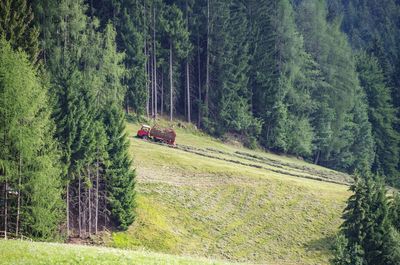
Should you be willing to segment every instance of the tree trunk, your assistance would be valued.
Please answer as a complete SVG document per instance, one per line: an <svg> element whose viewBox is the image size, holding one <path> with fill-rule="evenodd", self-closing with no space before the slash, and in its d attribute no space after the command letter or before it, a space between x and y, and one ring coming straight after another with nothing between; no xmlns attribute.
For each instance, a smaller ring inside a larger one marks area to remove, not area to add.
<svg viewBox="0 0 400 265"><path fill-rule="evenodd" d="M187 115L188 121L190 124L191 120L191 111L190 92L190 79L189 56L189 54L187 59L186 57L186 86L187 104ZM187 31L189 31L189 14L188 1L186 0L186 21Z"/></svg>
<svg viewBox="0 0 400 265"><path fill-rule="evenodd" d="M5 196L5 200L4 217L4 238L7 239L8 220L8 193L7 188L8 182L6 172L5 175L5 186L4 190Z"/></svg>
<svg viewBox="0 0 400 265"><path fill-rule="evenodd" d="M81 211L81 177L79 173L78 186L78 221L79 235L80 239L82 236L82 228Z"/></svg>
<svg viewBox="0 0 400 265"><path fill-rule="evenodd" d="M20 210L21 195L21 191L22 173L22 156L20 153L19 162L19 172L18 189L17 206L17 210L16 227L16 237L18 237L19 231L20 212Z"/></svg>
<svg viewBox="0 0 400 265"><path fill-rule="evenodd" d="M161 109L161 116L163 115L164 101L164 89L163 82L164 78L163 74L163 70L161 67L161 107L160 105Z"/></svg>
<svg viewBox="0 0 400 265"><path fill-rule="evenodd" d="M7 173L8 173L6 168L4 168L4 179L5 184L4 189L4 232L4 238L7 239L8 219L8 197L7 184L8 186ZM3 138L4 144L4 148L6 148L7 144L7 130L6 132L7 124L7 110L5 107L4 116L4 136L3 134L4 140ZM6 106L7 99L4 95L3 98L3 106Z"/></svg>
<svg viewBox="0 0 400 265"><path fill-rule="evenodd" d="M170 121L174 120L173 119L173 72L172 51L172 40L170 40L170 54L169 63L170 85Z"/></svg>
<svg viewBox="0 0 400 265"><path fill-rule="evenodd" d="M89 237L91 236L92 220L92 211L91 190L93 188L89 187L88 194L88 233ZM89 180L91 183L91 175L89 165L88 167L88 174Z"/></svg>
<svg viewBox="0 0 400 265"><path fill-rule="evenodd" d="M153 55L154 63L153 61L154 85L154 118L157 118L157 111L158 113L157 104L158 106L157 97L157 69L156 50L156 32L155 13L155 5L153 5Z"/></svg>
<svg viewBox="0 0 400 265"><path fill-rule="evenodd" d="M148 61L147 46L146 39L145 42L145 62L145 74L146 96L146 112L147 118L149 118L150 110L150 101L149 86L149 82L148 78L149 74L148 69L149 69L148 65Z"/></svg>
<svg viewBox="0 0 400 265"><path fill-rule="evenodd" d="M129 115L129 89L126 94L126 114Z"/></svg>
<svg viewBox="0 0 400 265"><path fill-rule="evenodd" d="M98 232L98 221L99 203L99 160L97 157L96 166L96 191L95 195L96 199L95 204L95 234L99 233Z"/></svg>
<svg viewBox="0 0 400 265"><path fill-rule="evenodd" d="M150 52L149 73L150 73L151 85L151 117L154 118L154 64L154 59L153 61L154 53L152 52ZM153 47L150 48L153 49Z"/></svg>
<svg viewBox="0 0 400 265"><path fill-rule="evenodd" d="M149 117L149 107L150 101L149 96L149 92L148 73L148 60L147 47L146 34L147 36L146 27L146 4L144 1L143 6L143 12L144 34L144 45L145 63L145 67L144 71L145 73L145 77L146 83L145 81L146 89L146 113L148 119Z"/></svg>
<svg viewBox="0 0 400 265"><path fill-rule="evenodd" d="M198 72L198 120L197 125L199 129L201 125L201 118L202 114L201 107L201 99L202 101L201 94L201 60L200 55L201 57L200 50L200 34L198 31L197 42L198 52L197 56Z"/></svg>
<svg viewBox="0 0 400 265"><path fill-rule="evenodd" d="M66 217L67 221L66 219L67 225L67 237L71 236L70 235L70 224L69 211L70 207L69 192L69 183L67 184L66 195Z"/></svg>
<svg viewBox="0 0 400 265"><path fill-rule="evenodd" d="M187 113L188 121L190 124L191 120L191 109L190 92L190 81L189 64L188 60L187 58L186 65L186 78L187 96Z"/></svg>
<svg viewBox="0 0 400 265"><path fill-rule="evenodd" d="M210 48L209 50L210 42L210 0L207 0L207 34L206 53L206 77L205 96L205 106L208 111L209 101L209 94L210 78L209 74L210 56Z"/></svg>
<svg viewBox="0 0 400 265"><path fill-rule="evenodd" d="M321 150L318 150L315 158L314 163L315 164L317 165L319 163L320 151Z"/></svg>

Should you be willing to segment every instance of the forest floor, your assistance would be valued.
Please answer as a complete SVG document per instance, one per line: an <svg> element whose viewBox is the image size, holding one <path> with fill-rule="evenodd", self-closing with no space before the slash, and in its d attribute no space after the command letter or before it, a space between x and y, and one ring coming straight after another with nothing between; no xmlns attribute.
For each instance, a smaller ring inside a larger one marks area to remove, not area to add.
<svg viewBox="0 0 400 265"><path fill-rule="evenodd" d="M298 159L244 148L237 142L226 143L203 134L193 126L181 122L173 124L177 133L177 146L174 148L138 139L134 137L140 127L140 123L128 123L130 146L137 174L137 221L125 232L113 233L109 246L134 249L143 248L154 251L177 255L201 256L213 259L222 259L232 262L246 262L264 264L327 264L331 255L330 249L336 232L341 223L341 216L346 200L350 194L346 185L352 181L350 176L308 163ZM164 126L170 125L167 121L161 120L157 122Z"/></svg>

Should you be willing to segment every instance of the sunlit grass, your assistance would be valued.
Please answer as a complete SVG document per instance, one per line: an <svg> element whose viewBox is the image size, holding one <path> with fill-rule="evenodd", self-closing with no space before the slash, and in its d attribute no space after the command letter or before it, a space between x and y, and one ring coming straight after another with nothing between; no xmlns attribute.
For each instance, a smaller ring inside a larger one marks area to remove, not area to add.
<svg viewBox="0 0 400 265"><path fill-rule="evenodd" d="M181 128L175 123L178 144L202 149L206 153L208 147L225 152L224 154L208 153L220 159L212 158L147 142L133 137L141 125L129 123L128 128L131 144L131 150L138 176L138 198L137 221L128 231L113 234L113 245L126 248L143 248L168 253L200 256L235 261L268 264L328 264L331 244L341 222L341 214L349 194L347 186L312 180L267 170L276 168L266 165L262 169L222 160L227 159L259 165L263 163L248 160L232 155L237 151L253 154L282 162L329 172L333 171L290 157L283 157L257 150L250 150L237 145L229 145L205 135L190 125L181 122ZM310 174L297 169L282 165L281 170L306 176ZM169 122L161 120L162 125L167 126Z"/></svg>
<svg viewBox="0 0 400 265"><path fill-rule="evenodd" d="M144 251L132 251L100 247L94 247L78 245L73 245L49 243L43 243L9 240L0 240L0 264L9 265L48 265L52 264L63 265L71 264L92 265L130 265L134 264L147 265L157 265L168 264L185 265L192 264L197 265L208 264L229 264L221 261L214 261L200 258L182 257L161 254Z"/></svg>

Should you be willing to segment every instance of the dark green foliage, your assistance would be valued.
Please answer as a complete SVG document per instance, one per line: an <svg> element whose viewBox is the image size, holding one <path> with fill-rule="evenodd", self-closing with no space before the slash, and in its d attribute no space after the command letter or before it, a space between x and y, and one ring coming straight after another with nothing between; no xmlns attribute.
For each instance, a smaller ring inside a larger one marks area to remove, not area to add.
<svg viewBox="0 0 400 265"><path fill-rule="evenodd" d="M378 43L382 50L382 59L388 62L384 73L391 77L395 66L399 59L398 48L398 44L400 40L399 23L400 11L399 4L394 0L373 1L367 0L352 0L350 1L343 1L343 21L342 28L349 36L350 42L352 46L358 49L367 49L373 47ZM393 78L398 80L398 76Z"/></svg>
<svg viewBox="0 0 400 265"><path fill-rule="evenodd" d="M249 84L249 36L248 31L250 27L248 21L246 14L246 5L241 1L222 1L213 5L213 16L214 22L217 26L213 28L211 39L213 45L210 47L211 61L210 76L219 78L212 78L210 93L211 103L209 107L209 113L210 117L204 122L207 129L221 135L228 131L232 132L243 133L249 137L258 135L262 124L252 116L250 103L252 94Z"/></svg>
<svg viewBox="0 0 400 265"><path fill-rule="evenodd" d="M120 0L118 1L92 1L90 4L91 13L98 17L101 21L102 27L105 27L111 21L116 29L116 43L118 51L124 52L126 55L123 62L127 70L126 77L122 80L122 84L126 87L125 102L125 106L128 110L130 106L137 114L141 115L145 113L147 91L145 84L146 80L145 63L146 60L144 52L144 31L146 26L144 22L143 4L147 5L146 1L132 0Z"/></svg>
<svg viewBox="0 0 400 265"><path fill-rule="evenodd" d="M358 168L369 168L373 155L371 133L369 122L366 117L365 97L359 88L359 83L351 50L345 36L340 30L340 21L333 19L330 23L326 21L327 13L324 1L312 1L304 0L298 5L297 19L299 27L304 36L306 50L312 55L317 64L314 68L318 71L316 83L321 85L319 89L313 91L314 99L316 103L316 111L312 116L313 123L317 136L315 140L314 157L315 161L327 166L351 172Z"/></svg>
<svg viewBox="0 0 400 265"><path fill-rule="evenodd" d="M251 71L255 73L254 79L251 81L253 93L253 107L256 116L263 120L263 125L262 132L260 136L261 143L270 148L280 151L287 151L287 118L288 120L287 106L284 100L287 94L290 84L288 83L289 79L287 70L291 62L291 54L285 53L291 46L292 36L284 33L283 27L290 27L293 31L293 24L288 24L287 18L291 15L291 11L283 8L282 3L287 1L278 1L274 2L268 1L254 2L254 36L256 36L253 55L258 60L254 60ZM283 33L282 35L275 33L277 32ZM277 21L282 21L282 23L277 23ZM282 38L289 38L285 40Z"/></svg>
<svg viewBox="0 0 400 265"><path fill-rule="evenodd" d="M396 239L389 216L389 210L386 191L380 180L375 181L367 175L365 179L356 178L356 183L349 189L355 193L349 198L348 203L343 215L344 221L341 228L342 235L339 239L336 251L336 256L333 262L335 264L367 264L381 265L398 264L400 260L399 251L399 243Z"/></svg>
<svg viewBox="0 0 400 265"><path fill-rule="evenodd" d="M383 73L376 58L365 53L360 53L357 57L357 72L358 70L361 85L365 91L368 101L368 113L369 119L372 125L372 130L375 141L375 159L371 169L376 173L384 174L390 183L398 185L398 175L397 166L399 162L399 134L393 129L396 122L395 110L391 102L390 89L386 86Z"/></svg>
<svg viewBox="0 0 400 265"><path fill-rule="evenodd" d="M124 114L118 105L113 105L104 110L104 122L108 141L107 150L110 164L107 168L106 172L107 182L106 188L107 194L107 198L109 205L109 209L111 213L111 219L116 226L121 229L127 229L134 220L134 198L135 194L134 190L135 182L135 172L131 169L132 163L128 154L129 144L125 130L125 121Z"/></svg>
<svg viewBox="0 0 400 265"><path fill-rule="evenodd" d="M26 0L0 0L0 36L6 39L11 44L14 49L20 48L28 54L31 62L36 63L39 55L39 39L38 41L39 32L38 28L33 25L33 21L34 15L29 5Z"/></svg>
<svg viewBox="0 0 400 265"><path fill-rule="evenodd" d="M400 231L400 194L397 192L396 192L392 199L390 206L390 218L393 226L399 233Z"/></svg>
<svg viewBox="0 0 400 265"><path fill-rule="evenodd" d="M123 78L128 76L123 63L125 55L117 51L116 32L112 24L108 23L101 28L97 19L86 15L87 7L83 1L75 1L65 0L56 6L52 6L53 10L42 14L46 19L38 22L42 27L43 38L46 42L46 53L48 57L46 64L47 69L50 74L51 90L54 105L53 116L57 126L56 135L62 150L62 160L64 169L63 180L65 187L65 197L67 204L67 235L86 237L109 225L110 217L119 228L125 228L133 221L134 191L134 186L127 183L120 187L128 189L122 193L127 195L123 197L116 181L126 176L120 172L130 172L130 160L125 161L118 161L127 151L127 142L123 135L114 134L124 132L124 121L123 116L116 116L112 113L105 117L111 106L113 111L123 104L126 93L126 87L123 82ZM43 10L38 2L36 7L37 11ZM55 21L52 25L44 21L48 20Z"/></svg>

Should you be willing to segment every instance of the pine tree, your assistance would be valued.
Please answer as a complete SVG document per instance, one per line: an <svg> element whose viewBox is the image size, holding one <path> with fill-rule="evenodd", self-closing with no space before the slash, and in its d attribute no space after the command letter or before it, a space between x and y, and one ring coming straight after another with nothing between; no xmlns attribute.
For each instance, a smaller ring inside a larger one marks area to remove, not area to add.
<svg viewBox="0 0 400 265"><path fill-rule="evenodd" d="M346 240L339 241L337 251L337 255L334 260L334 264L385 264L397 264L400 260L398 244L395 240L388 213L388 203L385 189L380 180L375 182L368 176L364 179L356 178L355 184L352 185L351 190L355 193L349 198L348 203L343 215L344 221L341 228L341 232Z"/></svg>
<svg viewBox="0 0 400 265"><path fill-rule="evenodd" d="M126 87L125 102L126 111L129 112L130 106L138 115L145 114L146 100L147 95L146 86L146 74L145 70L146 66L146 58L144 53L145 33L145 27L149 27L144 22L143 5L148 5L147 1L131 0L120 0L116 1L91 1L91 12L101 20L101 28L106 28L110 22L115 26L117 51L126 53L123 62L127 71L126 75L122 81L122 85Z"/></svg>
<svg viewBox="0 0 400 265"><path fill-rule="evenodd" d="M2 0L0 3L0 36L9 41L14 49L20 48L28 54L31 62L36 63L38 59L39 51L39 40L38 42L39 31L37 27L33 25L33 21L34 15L26 0Z"/></svg>
<svg viewBox="0 0 400 265"><path fill-rule="evenodd" d="M332 18L327 22L327 9L324 1L312 1L304 0L297 7L297 23L304 38L306 50L316 62L320 71L321 91L313 91L313 98L317 104L315 111L311 118L316 135L314 161L329 167L350 172L356 168L371 167L364 162L370 162L373 154L369 127L366 115L365 101L359 93L359 84L352 52L345 35L340 30L340 18ZM359 150L356 142L361 140L367 143L364 150ZM365 152L366 156L360 161L357 156Z"/></svg>
<svg viewBox="0 0 400 265"><path fill-rule="evenodd" d="M104 110L104 122L108 139L107 150L110 164L107 168L106 174L107 176L107 184L106 186L109 209L111 213L111 219L114 225L121 229L127 229L129 225L133 222L135 217L134 210L135 205L134 201L135 193L134 189L135 185L135 172L131 169L132 163L128 153L129 144L125 130L125 125L124 114L117 105L113 104Z"/></svg>
<svg viewBox="0 0 400 265"><path fill-rule="evenodd" d="M290 1L284 0L280 1L264 1L254 3L253 33L255 37L255 42L252 54L253 60L251 66L252 75L251 83L253 91L253 109L256 116L263 120L263 128L260 138L263 145L276 151L291 152L308 156L311 150L311 142L313 135L309 119L311 102L310 93L311 84L305 77L306 65L303 61L307 60L307 55L304 50L302 38L297 31L294 19L294 13Z"/></svg>
<svg viewBox="0 0 400 265"><path fill-rule="evenodd" d="M175 106L176 101L179 95L176 86L175 70L176 60L181 60L187 58L191 47L189 40L189 33L186 28L184 19L182 11L174 4L168 5L161 11L163 12L160 18L160 23L166 35L167 39L167 45L169 52L169 67L169 81L170 85L169 96L169 104L170 120L172 121L176 107Z"/></svg>
<svg viewBox="0 0 400 265"><path fill-rule="evenodd" d="M389 87L386 86L383 73L379 66L377 59L363 52L358 54L357 59L357 70L359 74L361 85L365 91L368 101L368 113L369 119L372 124L372 128L375 144L375 152L376 154L372 169L375 173L380 173L384 174L391 185L398 185L397 174L398 176L397 166L399 162L399 143L400 139L398 133L393 129L396 122L395 110L392 104Z"/></svg>
<svg viewBox="0 0 400 265"><path fill-rule="evenodd" d="M217 135L221 135L228 131L244 134L249 138L256 136L260 130L260 123L252 117L250 102L251 102L251 91L248 78L249 64L249 56L248 31L249 27L247 19L246 7L244 3L240 1L224 1L213 4L213 15L212 22L214 26L211 32L210 39L212 44L209 48L209 52L211 57L211 63L209 71L211 78L209 96L208 115L204 117L203 123L205 128L209 131Z"/></svg>
<svg viewBox="0 0 400 265"><path fill-rule="evenodd" d="M392 199L390 206L390 217L393 227L399 231L400 231L400 195L399 193L395 193Z"/></svg>

